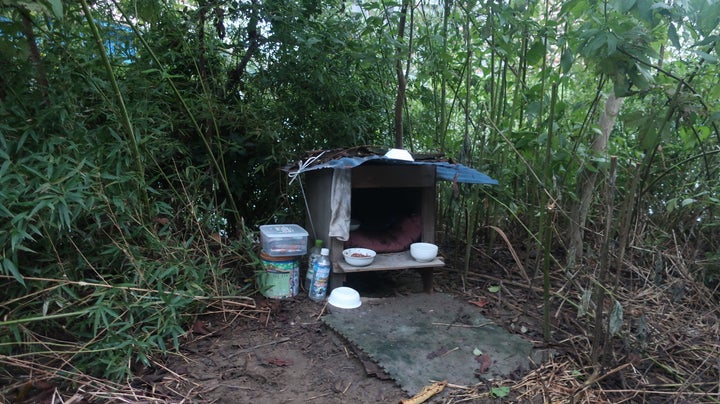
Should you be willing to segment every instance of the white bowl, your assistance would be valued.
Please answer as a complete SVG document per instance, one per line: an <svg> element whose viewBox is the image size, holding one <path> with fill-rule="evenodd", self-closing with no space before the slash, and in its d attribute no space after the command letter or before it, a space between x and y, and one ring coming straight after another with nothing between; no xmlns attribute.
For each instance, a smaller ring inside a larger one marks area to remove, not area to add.
<svg viewBox="0 0 720 404"><path fill-rule="evenodd" d="M401 149L397 149L393 148L388 151L385 155L385 157L392 159L408 161L414 161L413 157L411 155L407 150Z"/></svg>
<svg viewBox="0 0 720 404"><path fill-rule="evenodd" d="M428 262L433 260L437 256L438 250L438 246L434 244L421 242L411 244L410 249L410 253L413 258L417 261L422 262Z"/></svg>
<svg viewBox="0 0 720 404"><path fill-rule="evenodd" d="M371 264L376 256L376 252L372 250L363 248L350 248L343 251L343 256L345 260L349 265L358 266L366 266Z"/></svg>
<svg viewBox="0 0 720 404"><path fill-rule="evenodd" d="M354 231L358 229L359 228L361 224L360 220L356 219L351 219L350 222L349 229L350 231Z"/></svg>
<svg viewBox="0 0 720 404"><path fill-rule="evenodd" d="M359 293L355 290L351 288L347 287L338 287L331 292L327 302L332 306L344 309L353 309L358 307L361 305L361 301Z"/></svg>

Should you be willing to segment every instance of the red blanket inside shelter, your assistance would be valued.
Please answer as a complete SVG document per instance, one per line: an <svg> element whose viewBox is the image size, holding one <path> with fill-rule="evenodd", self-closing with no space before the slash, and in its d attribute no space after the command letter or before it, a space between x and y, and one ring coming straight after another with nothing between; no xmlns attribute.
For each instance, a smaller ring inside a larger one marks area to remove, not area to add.
<svg viewBox="0 0 720 404"><path fill-rule="evenodd" d="M358 247L371 249L378 253L388 253L405 251L409 249L411 244L415 242L420 241L422 233L422 221L420 215L411 215L401 219L386 229L381 230L375 229L367 229L361 228L350 233L350 237L344 244L345 248L349 248Z"/></svg>

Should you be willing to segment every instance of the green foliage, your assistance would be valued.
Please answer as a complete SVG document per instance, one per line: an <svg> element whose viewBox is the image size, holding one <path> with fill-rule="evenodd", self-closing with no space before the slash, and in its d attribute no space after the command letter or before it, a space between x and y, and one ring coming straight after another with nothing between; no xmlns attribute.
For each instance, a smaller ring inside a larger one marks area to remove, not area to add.
<svg viewBox="0 0 720 404"><path fill-rule="evenodd" d="M8 327L0 327L0 349L5 355L26 351L40 356L71 355L75 370L118 380L129 377L134 366L150 365L153 354L177 348L192 314L202 309L213 296L232 296L242 292L243 286L230 281L240 273L226 262L250 262L252 244L245 237L221 246L210 236L226 227L215 218L228 216L221 203L212 197L216 182L206 176L211 167L205 158L192 159L192 149L181 142L184 123L170 120L177 101L166 96L167 90L157 78L121 64L124 56L118 54L112 74L117 76L142 153L144 164L151 168L144 179L139 176L130 144L103 66L92 61L98 50L75 40L88 36L77 10L70 10L69 22L52 21L41 45L49 53L44 70L8 67L3 73L10 77L2 93L0 139L0 238L3 305L1 311ZM10 37L2 49L20 49L24 37ZM151 199L147 206L138 190L145 182ZM48 85L45 92L36 83L37 74L44 74ZM71 40L72 47L59 42Z"/></svg>
<svg viewBox="0 0 720 404"><path fill-rule="evenodd" d="M490 393L492 397L500 398L504 398L508 396L510 392L510 387L506 386L496 386L498 387L493 387L490 389Z"/></svg>
<svg viewBox="0 0 720 404"><path fill-rule="evenodd" d="M26 12L35 12L40 13L60 19L63 17L63 5L61 0L2 0L0 3L1 6L8 6L23 10Z"/></svg>
<svg viewBox="0 0 720 404"><path fill-rule="evenodd" d="M3 302L0 312L8 328L0 328L0 349L3 353L73 351L73 367L121 380L132 373L127 364L151 365L154 354L176 348L192 315L202 310L210 297L250 293L234 280L252 273L254 226L269 221L303 222L301 197L280 168L307 150L369 144L391 146L395 92L396 28L398 17L395 4L370 1L357 6L335 1L211 1L183 9L170 2L92 2L87 13L75 2L2 0L0 4L0 59L11 62L0 64L0 238ZM717 250L719 106L720 94L717 27L720 9L700 0L669 4L637 0L601 2L419 3L411 11L405 130L406 147L416 152L439 152L500 179L501 186L487 190L442 183L439 204L444 236L475 243L492 242L490 224L531 245L540 238L540 219L550 199L559 216L552 223L552 239L561 245L570 221L567 215L588 172L604 176L610 155L618 155L617 206L630 206L632 220L675 229L690 243L700 239L710 258ZM593 150L605 93L626 97L605 152ZM714 257L699 271L707 282L717 282ZM603 216L593 203L588 228L595 231ZM559 90L554 108L550 108L552 84ZM51 339L66 341L44 346L36 341ZM93 41L93 25L100 40Z"/></svg>

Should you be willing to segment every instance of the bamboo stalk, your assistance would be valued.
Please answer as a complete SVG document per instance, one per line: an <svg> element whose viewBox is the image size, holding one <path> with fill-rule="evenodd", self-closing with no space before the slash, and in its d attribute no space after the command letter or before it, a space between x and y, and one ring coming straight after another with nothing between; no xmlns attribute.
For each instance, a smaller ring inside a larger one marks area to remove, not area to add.
<svg viewBox="0 0 720 404"><path fill-rule="evenodd" d="M117 99L120 110L119 118L123 126L127 132L126 136L132 148L132 152L138 172L139 191L148 215L150 206L145 179L145 171L138 143L122 93L116 79L101 36L86 0L79 0L93 36L99 49L99 53L111 84L113 92Z"/></svg>
<svg viewBox="0 0 720 404"><path fill-rule="evenodd" d="M547 194L545 203L546 209L542 212L544 216L544 222L541 231L544 236L543 245L544 254L543 263L543 331L545 341L549 342L551 338L550 313L550 268L552 241L552 232L551 228L553 220L553 213L555 210L555 203L549 195L549 191L547 188L552 182L552 143L554 131L554 113L557 100L557 83L553 83L548 124L548 132L546 146L545 164L544 177L546 185L545 193Z"/></svg>
<svg viewBox="0 0 720 404"><path fill-rule="evenodd" d="M600 265L599 272L597 276L598 281L595 292L595 302L596 306L595 319L595 327L594 331L591 358L594 365L599 368L600 364L599 362L600 356L606 348L609 337L609 327L603 327L602 319L606 292L604 287L609 269L609 253L610 235L612 228L615 186L615 179L617 163L617 157L612 155L608 179L606 195L606 211L605 226L600 255Z"/></svg>

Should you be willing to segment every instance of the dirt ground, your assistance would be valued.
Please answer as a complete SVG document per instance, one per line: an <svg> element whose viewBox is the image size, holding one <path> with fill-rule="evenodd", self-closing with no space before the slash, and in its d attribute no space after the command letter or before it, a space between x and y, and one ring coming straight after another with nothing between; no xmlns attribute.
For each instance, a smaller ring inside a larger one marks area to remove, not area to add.
<svg viewBox="0 0 720 404"><path fill-rule="evenodd" d="M311 301L302 291L297 297L282 300L258 298L256 303L262 312L248 316L214 315L198 320L189 341L183 345L183 355L170 359L165 366L176 376L165 380L164 387L179 396L202 402L235 403L245 402L262 403L297 403L301 402L322 403L396 403L408 398L407 394L362 352L324 324L319 318L328 312L324 304ZM413 270L359 274L349 277L347 285L359 290L363 297L399 296L411 293L422 293L420 275ZM464 298L490 302L483 315L495 315L495 320L532 335L529 322L519 323L520 314L505 313L501 317L490 300L499 298L480 284L476 290L487 297L454 289L462 284L456 272L436 271L434 286L437 292L464 294ZM453 388L448 388L428 402L452 402Z"/></svg>
<svg viewBox="0 0 720 404"><path fill-rule="evenodd" d="M717 301L702 284L676 275L680 271L670 266L661 287L647 281L650 271L634 265L615 293L625 309L623 337L611 338L612 347L602 356L603 368L591 366L592 335L588 317L582 317L569 300L557 299L550 309L551 343L546 343L543 334L543 291L539 280L529 281L506 253L474 259L465 277L460 277L461 254L448 253L445 268L435 269L434 292L454 295L478 309L480 314L511 333L520 335L548 355L527 372L491 382L479 380L471 386L450 385L426 402L436 404L502 402L574 402L583 403L642 402L657 403L718 402L718 341ZM311 301L303 291L297 297L282 300L257 298L251 308L242 310L232 306L214 307L196 321L178 355L166 358L135 387L174 402L222 403L397 403L409 396L371 360L320 320L328 311L324 304ZM357 274L348 277L346 285L355 288L365 298L380 298L423 293L420 275L411 270ZM553 278L553 290L566 290L572 280L560 276ZM689 292L678 298L671 292L682 284ZM572 300L579 301L582 296L564 291ZM606 300L603 316L609 316L611 306Z"/></svg>
<svg viewBox="0 0 720 404"><path fill-rule="evenodd" d="M606 403L622 402L675 403L717 403L720 396L718 342L720 334L716 289L711 290L688 277L680 259L667 268L660 286L649 279L654 272L628 263L628 270L614 294L625 311L622 334L612 338L600 353L600 367L591 360L593 334L589 315L581 316L575 303L582 299L574 280L562 275L553 278L552 289L563 297L550 306L550 343L546 343L542 332L543 292L539 281L526 278L507 253L474 259L465 277L459 275L461 253L446 255L446 267L435 271L434 292L454 295L509 332L519 334L547 355L527 372L516 372L502 380L482 381L466 386L450 385L426 402L438 404L501 402L543 403L547 402ZM324 304L311 301L303 291L297 297L281 300L257 297L243 305L244 297L214 303L197 319L180 342L180 352L153 360L153 367L136 370L136 378L126 385L110 385L94 379L68 386L67 398L50 383L32 385L25 401L0 396L0 402L47 403L145 402L161 403L397 403L409 397L381 368L321 320L329 310ZM365 299L422 294L420 274L409 270L350 275L347 285L357 289ZM607 318L613 305L607 299L603 306L603 317Z"/></svg>

